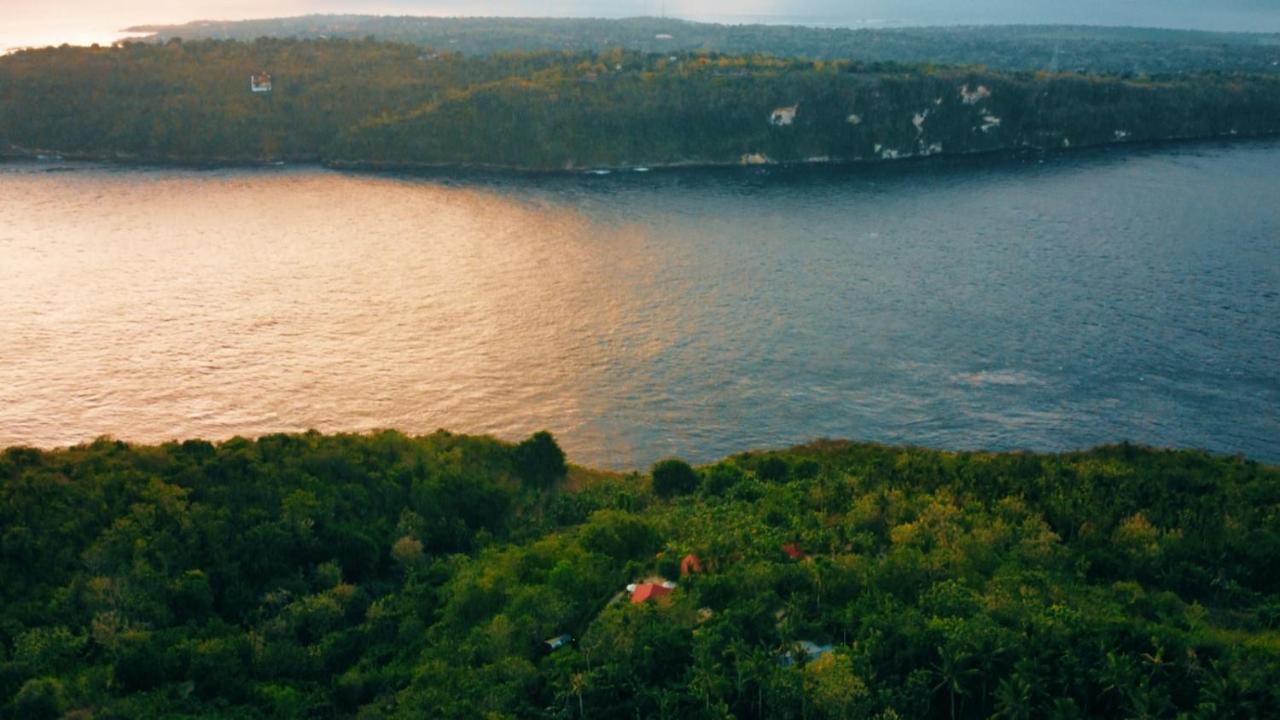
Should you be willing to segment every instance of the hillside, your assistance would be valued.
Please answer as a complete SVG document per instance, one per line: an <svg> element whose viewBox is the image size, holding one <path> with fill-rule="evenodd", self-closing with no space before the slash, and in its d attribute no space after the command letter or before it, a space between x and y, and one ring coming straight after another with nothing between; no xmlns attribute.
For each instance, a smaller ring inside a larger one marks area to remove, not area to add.
<svg viewBox="0 0 1280 720"><path fill-rule="evenodd" d="M551 437L541 433L518 445L443 433L417 438L386 432L366 436L309 434L138 447L108 440L57 452L12 447L0 455L0 718L81 718L532 718L637 717L723 718L1258 717L1280 701L1280 578L1272 570L1280 553L1280 470L1237 458L1119 446L1062 455L952 453L827 441L783 452L743 454L695 471L677 460L658 464L651 475L612 475L568 467ZM626 584L676 580L671 592Z"/></svg>
<svg viewBox="0 0 1280 720"><path fill-rule="evenodd" d="M134 31L153 33L152 40L163 42L173 38L252 40L261 37L309 39L333 38L362 39L368 37L473 55L501 52L559 51L598 52L616 47L647 53L717 52L731 54L762 53L780 57L986 66L997 70L1074 71L1096 74L1195 72L1280 72L1280 35L1072 26L1017 26L866 29L821 28L768 25L723 25L658 18L608 19L545 19L386 17L351 15L312 15L303 17L130 28Z"/></svg>
<svg viewBox="0 0 1280 720"><path fill-rule="evenodd" d="M632 52L500 54L474 57L427 52L411 45L364 41L259 40L251 43L213 41L28 51L0 58L0 146L13 155L48 153L109 160L204 163L304 160L362 166L465 165L541 170L619 166L796 162L844 162L1026 149L1053 150L1122 142L1261 135L1280 131L1280 75L1175 75L1128 79L1053 73L1004 73L978 69L704 54L653 55ZM251 93L249 75L269 71L274 84L271 92Z"/></svg>

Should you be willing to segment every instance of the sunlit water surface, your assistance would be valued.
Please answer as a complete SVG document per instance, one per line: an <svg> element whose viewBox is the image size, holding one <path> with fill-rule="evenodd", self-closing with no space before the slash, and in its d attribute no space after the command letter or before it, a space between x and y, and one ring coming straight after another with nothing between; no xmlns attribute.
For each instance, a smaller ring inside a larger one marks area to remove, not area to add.
<svg viewBox="0 0 1280 720"><path fill-rule="evenodd" d="M672 454L703 461L748 448L781 446L827 436L941 447L1055 450L1123 440L1280 458L1280 142L1059 155L1029 160L924 162L878 168L620 173L609 176L377 176L315 169L155 170L32 164L0 165L0 445L61 446L108 434L135 442L296 430L355 431L392 427L419 434L442 428L514 439L548 427L578 462L629 469Z"/></svg>

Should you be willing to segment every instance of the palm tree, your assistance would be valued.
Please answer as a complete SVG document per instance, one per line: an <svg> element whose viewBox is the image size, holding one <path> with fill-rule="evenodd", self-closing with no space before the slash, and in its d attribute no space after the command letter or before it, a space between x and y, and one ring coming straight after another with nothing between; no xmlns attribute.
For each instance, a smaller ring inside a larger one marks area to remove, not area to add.
<svg viewBox="0 0 1280 720"><path fill-rule="evenodd" d="M1127 694L1137 681L1138 672L1135 664L1129 656L1109 651L1104 656L1102 666L1096 673L1098 683L1101 688L1103 696L1113 696L1116 709L1124 705Z"/></svg>
<svg viewBox="0 0 1280 720"><path fill-rule="evenodd" d="M1216 718L1253 717L1257 715L1255 706L1249 700L1240 683L1229 675L1218 660L1210 661L1211 670L1208 677L1201 687L1197 707L1197 717Z"/></svg>
<svg viewBox="0 0 1280 720"><path fill-rule="evenodd" d="M1047 717L1050 720L1082 720L1085 716L1073 699L1069 698L1057 698L1051 703Z"/></svg>
<svg viewBox="0 0 1280 720"><path fill-rule="evenodd" d="M583 695L587 685L586 677L584 673L579 672L572 675L570 679L570 691L577 696L579 708L579 718L585 717L584 702Z"/></svg>
<svg viewBox="0 0 1280 720"><path fill-rule="evenodd" d="M939 662L933 666L933 671L940 681L933 688L934 692L946 688L949 696L950 716L951 720L955 720L957 712L956 695L967 695L966 681L977 674L977 670L968 665L973 656L955 643L937 647Z"/></svg>
<svg viewBox="0 0 1280 720"><path fill-rule="evenodd" d="M1000 680L995 691L996 707L996 712L993 717L1004 718L1008 720L1030 720L1034 715L1034 706L1032 700L1033 688L1029 682L1016 674Z"/></svg>
<svg viewBox="0 0 1280 720"><path fill-rule="evenodd" d="M691 671L690 686L697 689L703 700L705 709L710 713L712 695L715 694L718 698L722 695L721 688L723 684L721 664L717 660L710 648L704 645L699 645L695 650L695 659Z"/></svg>

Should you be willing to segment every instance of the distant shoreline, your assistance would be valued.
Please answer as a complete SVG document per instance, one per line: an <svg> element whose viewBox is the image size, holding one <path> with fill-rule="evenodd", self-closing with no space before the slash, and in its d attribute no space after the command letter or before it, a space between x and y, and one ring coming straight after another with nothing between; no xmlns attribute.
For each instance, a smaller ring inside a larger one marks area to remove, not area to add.
<svg viewBox="0 0 1280 720"><path fill-rule="evenodd" d="M1115 22L1035 20L994 21L975 19L940 21L932 15L926 19L799 15L762 13L693 17L642 14L628 15L581 15L543 16L527 14L434 15L405 13L374 14L317 12L238 20L216 19L193 20L185 23L147 23L125 27L117 32L148 36L139 39L145 41L159 41L193 31L191 38L206 37L200 32L212 30L233 33L245 28L303 22L374 22L386 19L409 22L456 23L480 22L569 23L608 23L663 22L677 26L730 28L751 27L846 32L887 32L933 30L970 30L1051 28L1069 30L1097 30L1106 32L1149 31L1227 36L1263 36L1280 34L1280 28L1259 30L1256 25L1211 28L1202 26L1149 24L1120 21Z"/></svg>
<svg viewBox="0 0 1280 720"><path fill-rule="evenodd" d="M1280 75L1179 74L1125 78L1062 73L998 72L969 68L787 59L757 55L657 55L618 50L575 54L545 52L472 58L456 53L427 53L404 43L326 41L200 42L94 50L64 49L12 56L0 61L0 144L19 157L53 156L114 163L213 165L313 162L336 168L372 170L478 170L550 173L658 168L877 163L890 160L1257 136L1280 133ZM249 80L265 76L265 90Z"/></svg>
<svg viewBox="0 0 1280 720"><path fill-rule="evenodd" d="M1104 143L1064 148L1011 148L966 152L954 152L894 158L841 159L753 164L726 162L639 163L626 165L571 168L546 168L477 163L437 163L328 160L315 157L256 159L196 159L122 157L107 153L71 153L10 147L0 151L0 163L46 164L52 170L60 163L73 162L97 163L105 166L172 169L265 169L277 167L310 167L344 172L399 173L490 173L506 175L555 176L568 177L593 174L614 175L707 170L887 167L903 167L928 161L983 159L1014 161L1026 157L1083 155L1089 152L1124 150L1140 151L1214 144L1237 145L1280 138L1280 130L1266 133L1185 137Z"/></svg>

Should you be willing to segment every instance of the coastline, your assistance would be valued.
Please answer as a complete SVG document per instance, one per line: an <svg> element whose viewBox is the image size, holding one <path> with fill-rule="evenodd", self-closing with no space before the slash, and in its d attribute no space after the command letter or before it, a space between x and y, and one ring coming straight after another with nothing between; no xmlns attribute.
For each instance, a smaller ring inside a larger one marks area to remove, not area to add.
<svg viewBox="0 0 1280 720"><path fill-rule="evenodd" d="M789 453L833 453L855 451L921 453L951 458L1020 458L1068 460L1115 452L1172 457L1192 457L1210 461L1243 463L1265 469L1280 469L1280 464L1239 452L1225 452L1196 447L1169 447L1119 439L1090 446L1054 450L933 447L911 443L821 437L802 442L769 447L748 448L706 461L692 461L696 467L712 466L722 462ZM195 437L170 439L166 441L133 441L106 435L69 445L45 446L22 444L0 446L0 457L29 452L53 455L75 454L105 447L134 451L161 451L167 448L197 444L213 447L268 443L283 438L303 442L322 440L376 441L379 437L394 437L413 442L433 440L440 437L514 447L520 440L479 433L458 432L442 429L426 433L412 433L390 428L357 431L322 431L314 429L263 433L216 438ZM646 467L609 466L597 463L583 464L570 461L570 467L579 473L599 477L624 478L646 473Z"/></svg>
<svg viewBox="0 0 1280 720"><path fill-rule="evenodd" d="M770 161L761 163L701 161L697 160L574 167L530 166L483 163L431 163L408 161L385 161L333 158L311 155L255 158L204 158L146 157L120 153L87 153L9 146L0 150L0 163L23 162L55 164L61 162L90 162L113 166L203 169L243 169L285 166L311 166L346 172L467 173L471 172L545 176L563 176L661 171L728 169L782 169L812 167L872 167L901 166L920 161L973 158L1009 158L1045 155L1073 155L1081 152L1127 148L1137 150L1199 145L1209 143L1236 143L1280 138L1280 129L1256 133L1230 133L1116 141L1075 145L1069 148L1037 146L1028 144L981 150L900 155L895 157L845 158L827 158L793 161Z"/></svg>

